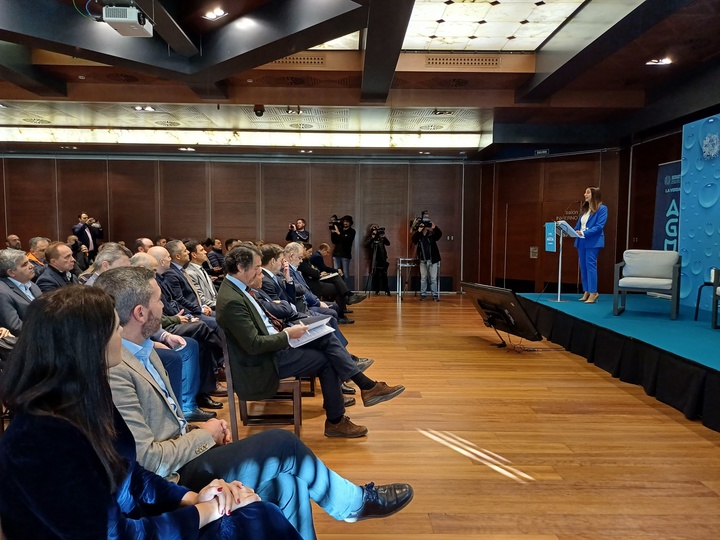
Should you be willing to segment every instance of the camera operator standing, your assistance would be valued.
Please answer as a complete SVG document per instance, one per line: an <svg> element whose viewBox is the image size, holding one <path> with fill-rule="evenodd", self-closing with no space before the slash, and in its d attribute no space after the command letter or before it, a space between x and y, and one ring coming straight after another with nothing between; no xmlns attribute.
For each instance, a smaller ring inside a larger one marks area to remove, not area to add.
<svg viewBox="0 0 720 540"><path fill-rule="evenodd" d="M333 254L333 264L335 268L342 269L343 278L350 289L351 285L349 280L350 266L350 261L352 257L352 248L356 232L352 227L353 221L352 216L346 215L338 220L336 215L333 215L329 223L329 228L331 232L331 241L334 245Z"/></svg>
<svg viewBox="0 0 720 540"><path fill-rule="evenodd" d="M417 256L419 260L419 264L421 280L420 297L420 301L426 300L428 276L430 281L430 286L434 301L439 301L438 276L441 257L436 243L442 236L442 232L430 219L427 210L423 210L420 217L414 219L412 225L412 243L417 245Z"/></svg>
<svg viewBox="0 0 720 540"><path fill-rule="evenodd" d="M290 242L305 243L309 243L309 232L305 230L306 224L305 219L301 218L298 218L295 223L290 223L288 232L286 236L286 241Z"/></svg>
<svg viewBox="0 0 720 540"><path fill-rule="evenodd" d="M369 231L364 242L365 247L368 248L371 262L370 272L368 279L372 278L372 286L377 297L381 289L390 297L387 272L389 266L386 248L390 243L385 234L385 227L380 227L376 224L371 224Z"/></svg>

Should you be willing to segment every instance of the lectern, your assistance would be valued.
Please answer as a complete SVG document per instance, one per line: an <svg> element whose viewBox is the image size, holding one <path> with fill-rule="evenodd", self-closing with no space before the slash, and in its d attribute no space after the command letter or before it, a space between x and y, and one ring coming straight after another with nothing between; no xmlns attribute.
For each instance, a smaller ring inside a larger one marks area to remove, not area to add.
<svg viewBox="0 0 720 540"><path fill-rule="evenodd" d="M558 283L557 302L562 302L561 297L562 260L563 242L563 237L582 238L574 229L570 224L563 220L555 221L555 228L556 234L558 237L559 250L558 248L559 255L558 272Z"/></svg>

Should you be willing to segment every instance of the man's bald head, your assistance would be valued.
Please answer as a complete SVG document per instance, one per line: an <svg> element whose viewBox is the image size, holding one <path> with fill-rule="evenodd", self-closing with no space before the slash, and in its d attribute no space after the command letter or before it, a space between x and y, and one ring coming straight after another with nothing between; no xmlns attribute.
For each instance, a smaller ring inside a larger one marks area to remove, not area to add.
<svg viewBox="0 0 720 540"><path fill-rule="evenodd" d="M157 262L157 266L156 271L158 275L163 275L169 268L172 261L168 250L163 247L159 246L154 246L148 250L147 255L154 257Z"/></svg>

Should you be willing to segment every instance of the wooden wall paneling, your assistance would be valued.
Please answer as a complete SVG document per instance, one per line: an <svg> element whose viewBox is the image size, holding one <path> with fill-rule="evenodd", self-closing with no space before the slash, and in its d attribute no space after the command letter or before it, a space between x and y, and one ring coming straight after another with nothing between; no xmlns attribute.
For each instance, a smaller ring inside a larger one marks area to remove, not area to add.
<svg viewBox="0 0 720 540"><path fill-rule="evenodd" d="M144 237L152 238L159 234L158 195L158 162L153 160L126 161L122 160L108 160L109 207L109 225L112 235L105 235L113 241L124 240L128 248L134 251L135 238Z"/></svg>
<svg viewBox="0 0 720 540"><path fill-rule="evenodd" d="M621 198L620 189L621 181L621 155L619 151L600 152L600 186L604 204L608 207L609 212L607 222L604 229L605 241L605 246L600 252L598 259L598 288L601 293L612 293L614 284L614 264L622 259L623 249L618 249L619 231L618 223L621 216L625 219L626 209L626 202L620 204ZM624 245L624 234L625 227L623 227L623 239L622 244ZM625 196L621 199L626 200Z"/></svg>
<svg viewBox="0 0 720 540"><path fill-rule="evenodd" d="M27 242L31 237L42 236L55 240L62 236L62 240L66 240L67 234L60 235L58 228L57 203L56 164L55 159L32 158L5 158L5 190L7 214L6 218L8 231L19 236L27 248Z"/></svg>
<svg viewBox="0 0 720 540"><path fill-rule="evenodd" d="M81 212L85 212L103 226L104 241L112 240L114 232L109 219L107 159L83 159L79 160L59 159L55 162L57 166L58 202L60 236L63 241L72 233L72 227L78 223L78 216Z"/></svg>
<svg viewBox="0 0 720 540"><path fill-rule="evenodd" d="M545 160L532 159L528 160L498 163L496 171L496 184L498 205L502 206L507 202L519 203L524 202L535 202L540 200L543 186Z"/></svg>
<svg viewBox="0 0 720 540"><path fill-rule="evenodd" d="M453 290L459 290L462 228L462 164L410 164L409 169L410 193L410 209L414 212L411 216L419 216L422 210L428 210L432 221L441 229L443 236L438 245L442 259L439 273L443 277L451 277L453 281Z"/></svg>
<svg viewBox="0 0 720 540"><path fill-rule="evenodd" d="M544 233L542 227L538 225L541 213L541 204L537 202L511 203L501 207L497 213L497 224L496 229L501 235L496 235L497 246L495 250L496 261L495 265L496 277L512 281L527 281L535 283L538 259L530 259L530 247L539 245Z"/></svg>
<svg viewBox="0 0 720 540"><path fill-rule="evenodd" d="M463 222L462 273L461 278L463 282L479 283L480 253L481 245L483 241L481 237L481 201L482 179L482 166L478 164L466 164L464 168L463 195Z"/></svg>
<svg viewBox="0 0 720 540"><path fill-rule="evenodd" d="M386 248L389 262L388 274L389 278L397 275L397 258L408 258L410 238L409 234L408 203L408 170L406 165L380 166L365 166L361 169L367 174L360 184L360 199L363 205L357 228L359 239L358 244L359 274L366 280L372 265L372 251L363 247L370 225L374 223L386 229L386 236L390 243ZM361 287L365 287L364 281Z"/></svg>
<svg viewBox="0 0 720 540"><path fill-rule="evenodd" d="M288 231L288 223L298 218L309 214L310 202L309 178L310 174L310 163L263 163L261 167L263 211L262 222L263 231L259 231L263 241L286 245L285 237ZM311 240L315 241L312 235Z"/></svg>
<svg viewBox="0 0 720 540"><path fill-rule="evenodd" d="M546 283L552 284L547 291L556 292L558 277L559 251L553 252L545 252L544 232L539 241L537 275L535 281L535 291L542 291ZM563 291L577 292L579 288L579 266L577 250L574 246L574 239L563 237L562 275ZM541 209L541 223L563 219L574 226L579 216L579 203L572 201L569 209L565 201L559 201L543 202ZM557 236L555 240L561 240Z"/></svg>
<svg viewBox="0 0 720 540"><path fill-rule="evenodd" d="M543 201L548 202L558 201L569 204L577 200L582 200L585 189L589 186L599 185L601 181L600 172L600 153L592 153L592 154L565 156L557 158L549 158L544 160L543 175Z"/></svg>
<svg viewBox="0 0 720 540"><path fill-rule="evenodd" d="M479 271L478 269L479 278L478 282L485 284L492 284L494 280L493 275L493 263L495 250L494 241L494 216L496 207L495 202L497 195L495 179L495 175L497 164L483 164L481 168L482 169L480 229L481 233L480 242Z"/></svg>
<svg viewBox="0 0 720 540"><path fill-rule="evenodd" d="M631 168L632 174L630 213L630 242L629 249L651 249L654 223L654 205L657 181L658 165L678 160L682 158L682 132L677 132L633 147Z"/></svg>
<svg viewBox="0 0 720 540"><path fill-rule="evenodd" d="M361 278L365 271L365 267L362 262L364 254L361 244L365 229L365 225L361 213L362 205L358 205L357 197L358 183L361 167L356 163L312 163L310 171L311 178L310 197L311 214L308 226L311 233L310 240L315 250L320 243L328 243L332 247L328 225L329 219L334 213L340 218L344 215L349 215L353 217L353 227L356 231L356 239L353 247L350 273L354 280L354 289L360 289L364 287ZM330 256L325 262L332 267L332 260Z"/></svg>
<svg viewBox="0 0 720 540"><path fill-rule="evenodd" d="M212 199L211 204L211 230L214 238L220 238L223 242L229 238L235 238L243 240L256 240L259 236L258 225L259 219L258 204L260 177L260 163L241 163L211 162L210 167L210 175Z"/></svg>
<svg viewBox="0 0 720 540"><path fill-rule="evenodd" d="M203 238L207 237L210 232L208 228L208 215L209 211L208 196L208 163L204 161L159 161L160 224L161 234L178 239L186 237Z"/></svg>

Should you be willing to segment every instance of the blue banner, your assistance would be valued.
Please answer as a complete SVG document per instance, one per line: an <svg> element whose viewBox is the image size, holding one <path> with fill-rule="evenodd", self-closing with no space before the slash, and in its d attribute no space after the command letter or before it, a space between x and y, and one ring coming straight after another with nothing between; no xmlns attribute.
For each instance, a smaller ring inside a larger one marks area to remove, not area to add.
<svg viewBox="0 0 720 540"><path fill-rule="evenodd" d="M652 249L659 250L678 251L678 241L681 177L681 165L680 161L658 165L658 177L656 193Z"/></svg>
<svg viewBox="0 0 720 540"><path fill-rule="evenodd" d="M546 222L545 225L545 252L555 252L557 248L556 247L556 227L555 222Z"/></svg>

